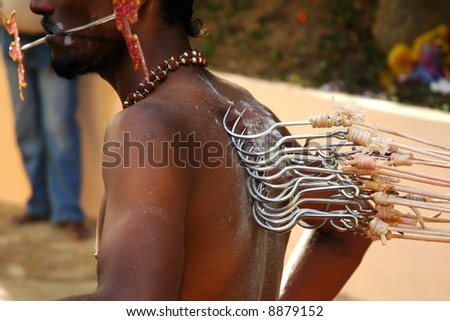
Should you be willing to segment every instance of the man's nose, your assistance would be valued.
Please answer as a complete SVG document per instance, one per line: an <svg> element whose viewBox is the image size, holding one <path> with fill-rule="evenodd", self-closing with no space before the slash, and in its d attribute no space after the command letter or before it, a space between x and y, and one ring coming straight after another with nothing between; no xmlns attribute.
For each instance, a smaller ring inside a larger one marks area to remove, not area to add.
<svg viewBox="0 0 450 321"><path fill-rule="evenodd" d="M47 15L52 13L54 9L54 0L30 0L30 10L34 13L40 15Z"/></svg>

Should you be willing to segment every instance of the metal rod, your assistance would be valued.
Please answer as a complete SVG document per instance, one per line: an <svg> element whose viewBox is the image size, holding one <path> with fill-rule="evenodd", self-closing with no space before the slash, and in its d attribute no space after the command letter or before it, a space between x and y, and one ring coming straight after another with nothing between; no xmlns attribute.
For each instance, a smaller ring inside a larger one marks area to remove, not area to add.
<svg viewBox="0 0 450 321"><path fill-rule="evenodd" d="M110 15L96 20L87 24L77 27L76 27L61 31L61 34L65 35L76 32L80 31L99 25L110 21L115 19L115 13L114 13Z"/></svg>
<svg viewBox="0 0 450 321"><path fill-rule="evenodd" d="M66 35L87 29L113 20L115 19L115 15L114 13L110 15L96 20L81 26L76 27L65 30L60 31L61 36L62 35ZM25 51L41 44L45 43L46 36L43 37L38 39L37 40L27 44L23 45L21 48L22 51Z"/></svg>
<svg viewBox="0 0 450 321"><path fill-rule="evenodd" d="M21 48L22 51L25 51L41 44L45 43L45 40L46 36L43 37L38 39L30 43L23 45Z"/></svg>

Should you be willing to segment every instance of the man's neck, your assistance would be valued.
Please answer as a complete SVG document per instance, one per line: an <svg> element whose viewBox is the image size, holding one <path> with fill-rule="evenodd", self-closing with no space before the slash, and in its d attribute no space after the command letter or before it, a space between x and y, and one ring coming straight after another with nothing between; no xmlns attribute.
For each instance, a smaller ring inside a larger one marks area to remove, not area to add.
<svg viewBox="0 0 450 321"><path fill-rule="evenodd" d="M138 35L145 61L149 71L153 71L162 61L167 60L172 56L176 54L180 54L190 49L189 38L181 32L178 28L159 25L155 26L153 25L146 28L142 28L142 25L136 25L131 29ZM99 72L100 76L110 83L113 88L115 89L122 101L126 98L129 93L135 90L138 85L146 77L143 69L135 70L128 49L125 44L121 49L110 67L103 71ZM145 32L140 32L140 29L145 29Z"/></svg>

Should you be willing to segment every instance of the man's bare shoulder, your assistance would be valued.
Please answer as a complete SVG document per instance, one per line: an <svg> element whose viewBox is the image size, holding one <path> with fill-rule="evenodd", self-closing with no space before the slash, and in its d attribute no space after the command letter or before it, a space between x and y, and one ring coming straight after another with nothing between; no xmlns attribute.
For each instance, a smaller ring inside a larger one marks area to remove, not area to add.
<svg viewBox="0 0 450 321"><path fill-rule="evenodd" d="M164 138L168 135L172 135L174 130L174 120L169 108L158 102L150 102L143 101L119 112L113 116L108 125L105 137L106 140L116 138L123 135L123 133L129 133L136 137L136 139L149 140Z"/></svg>
<svg viewBox="0 0 450 321"><path fill-rule="evenodd" d="M214 93L221 96L222 100L228 102L224 108L223 108L221 116L224 116L225 112L223 110L227 111L231 106L233 110L231 114L235 113L240 114L245 113L244 119L253 126L261 125L263 130L265 125L272 124L278 120L277 116L266 106L262 103L248 90L239 84L217 75L211 74L208 84L212 84L211 86ZM231 115L231 119L235 118Z"/></svg>

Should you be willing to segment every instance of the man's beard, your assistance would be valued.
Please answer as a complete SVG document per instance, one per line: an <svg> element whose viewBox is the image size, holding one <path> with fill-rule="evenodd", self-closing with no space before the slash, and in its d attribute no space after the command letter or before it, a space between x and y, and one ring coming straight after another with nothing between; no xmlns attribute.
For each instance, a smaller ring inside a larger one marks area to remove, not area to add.
<svg viewBox="0 0 450 321"><path fill-rule="evenodd" d="M104 62L100 61L97 57L87 56L83 56L75 57L70 55L59 58L52 58L51 63L52 67L58 76L68 79L73 79L78 76L93 73L97 73L103 68Z"/></svg>

